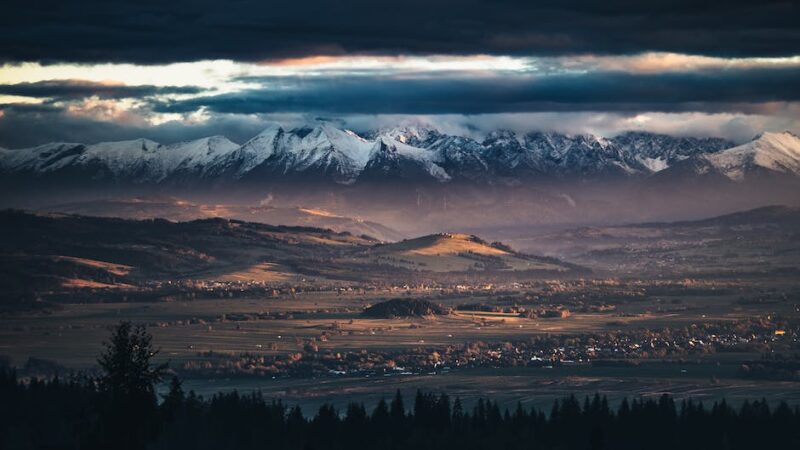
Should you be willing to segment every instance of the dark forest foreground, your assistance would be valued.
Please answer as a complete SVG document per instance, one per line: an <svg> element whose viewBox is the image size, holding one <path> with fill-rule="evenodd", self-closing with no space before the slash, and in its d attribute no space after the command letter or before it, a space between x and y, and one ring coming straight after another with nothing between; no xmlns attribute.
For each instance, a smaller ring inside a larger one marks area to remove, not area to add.
<svg viewBox="0 0 800 450"><path fill-rule="evenodd" d="M600 394L582 401L572 397L558 401L547 411L528 409L501 410L493 400L481 400L468 410L445 394L419 393L407 404L399 394L389 402L381 401L372 412L355 403L340 411L325 405L312 415L256 394L224 393L205 399L183 391L178 379L172 379L169 393L157 400L155 386L163 377L165 367L150 364L156 352L143 328L124 323L117 328L98 362L104 374L98 378L22 382L13 372L3 372L0 381L0 447L6 449L51 448L92 448L305 449L503 449L739 449L800 447L800 409L783 403L771 408L764 399L745 403L738 409L721 402L710 405L688 401L678 405L669 397L625 400L614 410Z"/></svg>

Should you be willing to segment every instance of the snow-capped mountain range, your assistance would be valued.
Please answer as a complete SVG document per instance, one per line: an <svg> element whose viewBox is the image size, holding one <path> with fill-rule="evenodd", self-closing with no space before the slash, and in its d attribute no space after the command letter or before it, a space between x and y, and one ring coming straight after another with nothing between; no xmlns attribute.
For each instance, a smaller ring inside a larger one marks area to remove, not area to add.
<svg viewBox="0 0 800 450"><path fill-rule="evenodd" d="M571 135L537 132L519 135L507 130L495 130L481 140L445 134L431 127L411 126L382 129L360 135L326 122L294 128L273 124L241 146L219 135L188 142L164 145L145 139L94 144L54 143L26 149L0 149L0 173L37 178L66 177L140 184L162 184L209 180L253 182L305 177L345 184L389 179L420 180L443 183L459 180L475 182L504 183L543 179L623 177L646 177L659 173L678 170L700 176L713 173L734 181L742 181L753 173L777 173L800 177L800 137L788 132L762 134L749 143L737 146L723 139L679 137L639 132L629 132L610 138L584 134Z"/></svg>

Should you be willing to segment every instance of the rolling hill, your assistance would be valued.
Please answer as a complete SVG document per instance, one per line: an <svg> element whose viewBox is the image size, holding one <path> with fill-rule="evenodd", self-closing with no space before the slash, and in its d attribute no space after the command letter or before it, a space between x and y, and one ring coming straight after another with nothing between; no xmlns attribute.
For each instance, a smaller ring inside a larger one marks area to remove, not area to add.
<svg viewBox="0 0 800 450"><path fill-rule="evenodd" d="M504 236L510 243L523 250L567 259L594 269L619 274L640 275L703 275L720 274L724 275L771 274L777 276L797 276L800 272L800 207L770 206L693 221L659 222L603 227L583 227L550 233L526 236Z"/></svg>
<svg viewBox="0 0 800 450"><path fill-rule="evenodd" d="M318 228L279 226L217 218L178 222L156 219L135 220L7 210L0 212L0 287L7 298L18 294L44 294L77 288L108 289L134 289L164 283L185 281L228 282L285 285L319 285L364 283L463 282L494 279L526 279L539 276L569 276L581 273L581 268L549 258L541 258L516 252L500 244L488 244L476 237L464 235L438 235L387 244L368 237Z"/></svg>
<svg viewBox="0 0 800 450"><path fill-rule="evenodd" d="M542 271L567 272L571 268L558 260L532 256L516 252L500 243L488 243L473 235L449 233L440 233L383 245L378 245L366 251L364 255L380 263L399 267L436 272L458 272L488 270L505 271Z"/></svg>
<svg viewBox="0 0 800 450"><path fill-rule="evenodd" d="M266 203L249 205L200 203L174 197L162 196L140 196L87 200L43 206L39 211L102 217L116 217L141 220L159 218L175 221L187 221L211 218L222 218L277 225L311 227L329 229L339 232L347 232L357 235L365 235L381 241L397 241L407 236L379 223L343 216L320 208L302 207L272 206Z"/></svg>

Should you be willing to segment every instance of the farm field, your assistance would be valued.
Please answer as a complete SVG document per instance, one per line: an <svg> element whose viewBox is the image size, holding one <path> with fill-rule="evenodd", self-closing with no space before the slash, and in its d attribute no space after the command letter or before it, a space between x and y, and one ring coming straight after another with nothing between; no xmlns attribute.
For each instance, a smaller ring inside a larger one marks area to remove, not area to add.
<svg viewBox="0 0 800 450"><path fill-rule="evenodd" d="M534 288L494 292L474 291L431 294L421 289L391 289L366 292L305 292L274 298L203 299L167 302L66 304L46 312L30 312L4 316L0 324L0 354L22 368L30 358L70 370L92 369L110 329L122 319L145 324L161 351L157 358L175 368L250 355L278 357L306 352L308 343L314 342L317 353L377 353L432 352L476 342L499 343L557 336L568 337L690 327L698 322L735 323L750 317L767 315L797 317L797 303L774 292L794 292L792 281L766 280L759 283L726 280L707 283L703 289L663 288L664 295L626 297L613 292L629 291L634 286L656 289L652 282L636 280L614 289L565 283L557 294L552 283ZM644 360L628 366L598 366L582 360L535 367L441 367L410 372L329 374L302 376L182 372L187 387L207 396L221 390L260 391L268 396L309 407L328 402L341 405L354 399L370 404L397 391L442 390L469 401L482 396L540 406L571 393L588 396L601 391L613 402L629 396L651 396L669 392L677 398L727 399L767 397L774 401L799 399L800 381L746 380L740 376L741 362L760 358L756 350L707 353ZM363 309L391 298L432 301L450 313L418 317L365 317ZM578 308L565 317L525 317L503 309L571 303L564 300L589 294L606 296L597 303L615 306L604 311L581 312ZM476 305L495 305L495 311L469 310Z"/></svg>
<svg viewBox="0 0 800 450"><path fill-rule="evenodd" d="M658 299L639 300L620 305L612 312L588 313L575 312L566 318L521 318L518 314L460 310L458 306L486 302L484 297L459 296L434 301L455 310L447 316L407 317L377 319L363 317L363 308L397 293L387 292L366 294L305 293L290 298L202 300L147 303L68 304L45 314L20 314L4 317L0 325L0 354L9 356L19 364L30 356L55 360L68 367L83 368L92 366L110 327L123 319L147 324L166 358L178 362L194 358L198 352L236 353L247 352L280 353L298 350L297 341L316 337L333 326L342 332L319 343L320 347L336 350L385 349L452 345L471 340L499 341L545 334L573 334L642 328L681 327L699 321L731 321L762 313L787 314L794 312L792 302L773 303L767 312L761 304L740 305L740 295L685 296L680 300L693 306L682 310L671 307L674 296L667 303ZM239 315L271 314L271 318L238 320ZM419 298L425 295L411 293L407 298Z"/></svg>

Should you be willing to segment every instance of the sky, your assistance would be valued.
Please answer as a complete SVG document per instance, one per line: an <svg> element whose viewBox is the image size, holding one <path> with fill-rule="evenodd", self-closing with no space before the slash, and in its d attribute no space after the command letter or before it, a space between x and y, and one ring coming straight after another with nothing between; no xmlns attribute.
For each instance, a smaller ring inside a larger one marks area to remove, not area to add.
<svg viewBox="0 0 800 450"><path fill-rule="evenodd" d="M48 0L5 0L0 25L0 147L26 147L53 141L94 142L144 137L166 143L220 134L243 143L274 120L289 125L329 119L356 131L412 123L431 125L449 133L479 136L494 129L600 134L607 137L631 129L679 135L721 136L741 143L764 131L800 131L800 8L797 1L617 1L407 0L403 1L311 0L300 2L181 0L84 0L80 3Z"/></svg>

